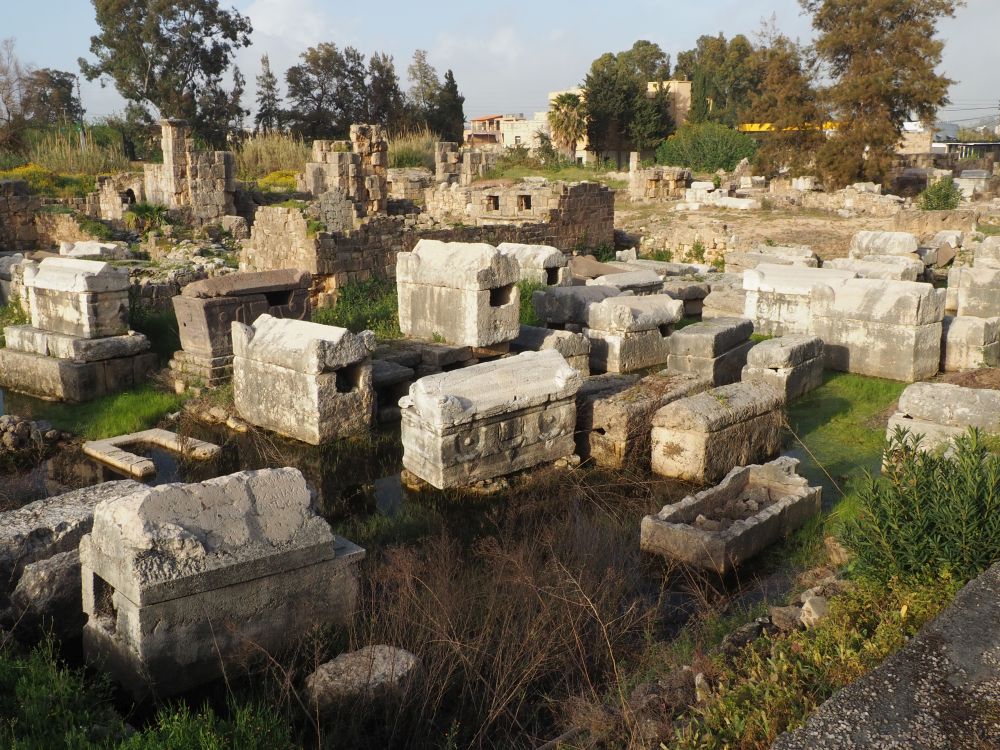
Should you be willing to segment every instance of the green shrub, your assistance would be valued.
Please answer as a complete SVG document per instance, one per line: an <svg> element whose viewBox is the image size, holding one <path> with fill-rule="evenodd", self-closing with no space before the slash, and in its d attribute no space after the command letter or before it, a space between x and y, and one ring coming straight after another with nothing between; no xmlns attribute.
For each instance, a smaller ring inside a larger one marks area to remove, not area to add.
<svg viewBox="0 0 1000 750"><path fill-rule="evenodd" d="M152 229L157 229L170 223L168 209L164 206L142 202L134 204L123 215L123 222L128 229L143 234Z"/></svg>
<svg viewBox="0 0 1000 750"><path fill-rule="evenodd" d="M229 705L229 719L220 718L208 704L195 714L184 704L159 710L154 724L140 733L134 735L120 745L120 750L222 750L230 748L242 750L289 750L294 747L288 727L279 714L269 707L255 704Z"/></svg>
<svg viewBox="0 0 1000 750"><path fill-rule="evenodd" d="M534 307L532 303L532 296L535 291L545 289L546 285L538 282L530 281L521 281L518 285L520 297L520 324L530 326L543 327L544 323L537 315Z"/></svg>
<svg viewBox="0 0 1000 750"><path fill-rule="evenodd" d="M298 172L294 170L280 170L269 173L257 180L257 185L260 190L267 192L290 193L296 191L296 179Z"/></svg>
<svg viewBox="0 0 1000 750"><path fill-rule="evenodd" d="M663 142L657 150L657 161L662 164L687 167L699 172L713 172L721 169L732 171L743 158L751 158L756 150L756 142L749 136L717 123L705 122L694 124L685 124L673 135Z"/></svg>
<svg viewBox="0 0 1000 750"><path fill-rule="evenodd" d="M596 259L601 262L608 262L616 260L616 252L614 247L606 244L602 244L593 249L592 253Z"/></svg>
<svg viewBox="0 0 1000 750"><path fill-rule="evenodd" d="M81 216L77 218L77 223L82 231L101 241L107 241L113 239L113 231L107 224L98 219Z"/></svg>
<svg viewBox="0 0 1000 750"><path fill-rule="evenodd" d="M949 454L921 450L920 440L898 428L887 443L882 477L868 476L858 492L860 513L845 529L845 541L856 556L856 567L859 572L876 579L928 580L946 573L959 580L971 579L1000 558L1000 457L992 453L976 430L957 438Z"/></svg>
<svg viewBox="0 0 1000 750"><path fill-rule="evenodd" d="M347 328L356 333L366 329L374 332L379 339L391 339L400 338L402 334L399 328L397 295L395 283L391 279L376 278L366 281L349 283L338 289L337 303L334 307L314 310L312 316L313 322Z"/></svg>
<svg viewBox="0 0 1000 750"><path fill-rule="evenodd" d="M31 322L27 312L22 309L18 301L13 299L6 304L0 307L0 348L5 347L5 340L3 330L5 326L25 325Z"/></svg>
<svg viewBox="0 0 1000 750"><path fill-rule="evenodd" d="M962 198L962 193L951 177L944 177L928 187L918 197L918 207L923 210L952 210L958 207Z"/></svg>
<svg viewBox="0 0 1000 750"><path fill-rule="evenodd" d="M58 198L81 197L95 190L95 181L93 176L81 174L61 174L34 163L29 163L0 173L0 180L23 180L27 182L32 193L47 197Z"/></svg>
<svg viewBox="0 0 1000 750"><path fill-rule="evenodd" d="M691 260L698 263L704 263L706 256L706 249L704 243L697 239L693 244L688 254Z"/></svg>

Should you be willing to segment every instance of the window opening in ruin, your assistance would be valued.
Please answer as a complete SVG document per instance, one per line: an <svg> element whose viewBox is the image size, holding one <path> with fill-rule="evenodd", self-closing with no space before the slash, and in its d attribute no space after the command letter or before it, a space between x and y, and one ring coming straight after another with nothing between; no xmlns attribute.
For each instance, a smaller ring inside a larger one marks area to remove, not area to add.
<svg viewBox="0 0 1000 750"><path fill-rule="evenodd" d="M501 307L511 302L514 285L510 284L490 290L490 307Z"/></svg>
<svg viewBox="0 0 1000 750"><path fill-rule="evenodd" d="M500 205L500 199L499 195L486 195L487 203L487 211L499 211Z"/></svg>
<svg viewBox="0 0 1000 750"><path fill-rule="evenodd" d="M606 434L606 430L607 429L600 427L593 429L593 432L599 435L604 435Z"/></svg>
<svg viewBox="0 0 1000 750"><path fill-rule="evenodd" d="M546 270L546 281L547 285L552 286L558 284L559 278L559 268L550 268Z"/></svg>
<svg viewBox="0 0 1000 750"><path fill-rule="evenodd" d="M124 191L121 195L124 205L133 205L137 202L135 194L133 190L130 188Z"/></svg>
<svg viewBox="0 0 1000 750"><path fill-rule="evenodd" d="M94 603L94 613L100 625L113 634L116 630L117 624L117 614L113 601L114 588L98 575L94 574L92 579Z"/></svg>
<svg viewBox="0 0 1000 750"><path fill-rule="evenodd" d="M517 204L519 211L530 211L532 207L532 198L530 194L522 194L518 195Z"/></svg>
<svg viewBox="0 0 1000 750"><path fill-rule="evenodd" d="M672 326L669 324L665 324L658 326L661 337L666 337L670 335L672 331Z"/></svg>
<svg viewBox="0 0 1000 750"><path fill-rule="evenodd" d="M286 306L291 302L292 290L288 289L289 290L278 290L264 293L269 307L273 307Z"/></svg>
<svg viewBox="0 0 1000 750"><path fill-rule="evenodd" d="M521 143L521 137L519 136L515 136L515 145L520 145Z"/></svg>
<svg viewBox="0 0 1000 750"><path fill-rule="evenodd" d="M349 393L355 390L360 384L362 369L360 364L356 364L348 366L336 371L336 388L338 393Z"/></svg>

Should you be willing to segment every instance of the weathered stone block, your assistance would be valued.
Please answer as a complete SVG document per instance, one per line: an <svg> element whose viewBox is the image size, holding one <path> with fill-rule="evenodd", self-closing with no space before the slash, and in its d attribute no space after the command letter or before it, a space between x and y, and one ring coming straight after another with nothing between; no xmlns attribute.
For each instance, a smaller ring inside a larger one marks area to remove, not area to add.
<svg viewBox="0 0 1000 750"><path fill-rule="evenodd" d="M754 344L748 340L753 332L753 324L745 318L715 318L688 326L673 333L668 340L670 352L667 362L668 370L677 373L694 373L708 379L712 385L724 385L738 381L746 360L747 353Z"/></svg>
<svg viewBox="0 0 1000 750"><path fill-rule="evenodd" d="M858 258L871 255L915 255L919 246L918 238L914 235L905 232L859 231L852 239L849 250L849 257Z"/></svg>
<svg viewBox="0 0 1000 750"><path fill-rule="evenodd" d="M956 308L958 316L988 318L1000 316L1000 268L995 269L982 266L962 267L955 270L954 277L949 273L949 288L955 281L957 288Z"/></svg>
<svg viewBox="0 0 1000 750"><path fill-rule="evenodd" d="M128 496L101 502L95 510L93 529L80 543L84 610L88 617L83 636L86 660L110 672L135 695L176 693L217 677L245 663L279 651L315 626L348 621L358 592L356 567L365 550L333 535L327 523L312 511L309 491L299 470L287 468L238 473L197 484L175 484L143 489ZM258 651L247 652L247 641L255 643Z"/></svg>
<svg viewBox="0 0 1000 750"><path fill-rule="evenodd" d="M600 302L606 298L620 296L620 291L613 287L585 286L570 286L535 291L532 296L532 303L538 317L550 327L561 328L568 324L583 325L587 323L588 310L591 304Z"/></svg>
<svg viewBox="0 0 1000 750"><path fill-rule="evenodd" d="M402 420L403 464L412 473L440 489L464 486L557 460L574 453L573 437L576 421L575 395L581 384L581 377L554 349L538 352L526 352L512 357L423 378L414 383L408 396L400 401Z"/></svg>
<svg viewBox="0 0 1000 750"><path fill-rule="evenodd" d="M520 280L532 282L549 286L567 286L573 282L568 265L568 260L565 254L557 248L546 245L533 245L518 243L502 243L497 246L497 250L506 255L513 255L518 261Z"/></svg>
<svg viewBox="0 0 1000 750"><path fill-rule="evenodd" d="M650 270L636 270L599 276L593 279L588 279L586 283L589 286L604 286L619 289L619 294L630 293L637 295L659 294L663 287L663 279L656 273Z"/></svg>
<svg viewBox="0 0 1000 750"><path fill-rule="evenodd" d="M368 331L358 336L345 329L296 320L281 319L262 314L251 327L237 322L232 324L234 353L233 367L234 403L239 416L250 423L311 444L319 444L337 438L363 433L370 427L374 413L374 394L372 378L371 353L374 349L374 336Z"/></svg>
<svg viewBox="0 0 1000 750"><path fill-rule="evenodd" d="M1000 318L958 317L947 315L943 317L942 334L941 371L949 372L1000 366Z"/></svg>
<svg viewBox="0 0 1000 750"><path fill-rule="evenodd" d="M518 337L511 344L511 351L515 353L530 351L554 350L560 353L569 365L578 371L584 378L590 375L589 362L591 343L587 337L580 333L521 325Z"/></svg>
<svg viewBox="0 0 1000 750"><path fill-rule="evenodd" d="M890 418L887 429L887 438L900 428L907 430L911 439L920 436L922 449L931 450L948 443L955 437L965 434L972 427L989 434L1000 434L1000 391L989 389L977 389L942 383L915 383L908 386L900 396L898 412Z"/></svg>
<svg viewBox="0 0 1000 750"><path fill-rule="evenodd" d="M576 443L578 455L583 459L589 459L598 465L618 469L646 465L650 455L650 434L653 414L660 408L673 401L711 387L709 379L691 374L675 374L664 371L641 378L635 375L622 375L608 374L586 379L577 395L577 422Z"/></svg>
<svg viewBox="0 0 1000 750"><path fill-rule="evenodd" d="M741 379L748 382L757 381L766 383L783 393L786 403L822 385L825 358L823 341L817 337L802 335L794 335L772 339L757 344L747 353L747 363L743 370Z"/></svg>
<svg viewBox="0 0 1000 750"><path fill-rule="evenodd" d="M830 260L824 263L824 268L840 269L853 272L860 278L899 280L904 281L916 281L923 274L925 266L923 262L904 256L866 256L862 258L840 258Z"/></svg>
<svg viewBox="0 0 1000 750"><path fill-rule="evenodd" d="M802 246L762 246L753 250L747 251L730 251L725 253L725 269L727 273L734 273L741 274L747 270L753 269L762 264L807 267L815 268L819 266L819 259L810 248Z"/></svg>
<svg viewBox="0 0 1000 750"><path fill-rule="evenodd" d="M716 486L664 507L658 514L644 517L641 526L641 549L721 574L728 572L803 525L821 512L821 487L810 487L806 479L796 474L797 460L783 457L769 463L735 468Z"/></svg>
<svg viewBox="0 0 1000 750"><path fill-rule="evenodd" d="M815 289L819 287L839 287L857 275L851 271L822 268L800 268L763 264L744 273L743 286L745 293L744 317L752 320L756 333L775 336L812 333L812 309Z"/></svg>
<svg viewBox="0 0 1000 750"><path fill-rule="evenodd" d="M144 382L157 366L157 356L153 353L145 353L132 356L89 362L78 362L4 348L0 352L0 384L9 389L47 400L61 400L74 403L85 402L107 394L134 387Z"/></svg>
<svg viewBox="0 0 1000 750"><path fill-rule="evenodd" d="M783 421L783 393L765 384L741 382L712 389L707 392L677 400L659 410L653 418L651 464L655 474L700 483L718 481L734 467L768 459L780 449L780 432Z"/></svg>
<svg viewBox="0 0 1000 750"><path fill-rule="evenodd" d="M27 291L32 327L81 338L94 338L123 335L128 332L128 295L129 281L127 271L101 262L62 258L45 258L39 265L29 264L24 267L24 283Z"/></svg>

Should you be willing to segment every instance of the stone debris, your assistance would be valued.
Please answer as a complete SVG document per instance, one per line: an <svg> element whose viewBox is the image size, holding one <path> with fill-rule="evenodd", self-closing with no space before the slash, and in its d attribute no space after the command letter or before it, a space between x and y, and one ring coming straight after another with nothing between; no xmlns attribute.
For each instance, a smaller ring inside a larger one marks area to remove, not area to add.
<svg viewBox="0 0 1000 750"><path fill-rule="evenodd" d="M714 318L687 326L673 333L668 342L670 352L667 362L668 370L672 372L697 374L715 386L724 385L739 381L749 351L754 345L750 338L754 331L752 321L742 318Z"/></svg>
<svg viewBox="0 0 1000 750"><path fill-rule="evenodd" d="M830 260L824 263L824 268L839 269L854 272L859 278L886 279L904 281L916 281L923 276L925 266L923 262L906 256L878 255L872 255L859 258L842 258Z"/></svg>
<svg viewBox="0 0 1000 750"><path fill-rule="evenodd" d="M511 352L516 353L527 351L540 351L552 349L560 353L569 365L578 371L584 379L590 375L590 366L589 362L591 347L590 339L580 333L521 325L519 335L511 344Z"/></svg>
<svg viewBox="0 0 1000 750"><path fill-rule="evenodd" d="M828 601L825 597L817 595L813 595L804 598L801 610L800 619L800 623L807 629L814 628L823 619L828 615L829 609Z"/></svg>
<svg viewBox="0 0 1000 750"><path fill-rule="evenodd" d="M630 293L637 295L659 294L663 288L663 281L660 275L651 270L636 270L599 276L593 279L588 279L586 284L595 286L612 287L619 290L619 294Z"/></svg>
<svg viewBox="0 0 1000 750"><path fill-rule="evenodd" d="M16 586L11 594L10 625L19 638L27 642L32 642L51 632L63 643L71 643L79 639L86 619L82 610L81 587L81 569L79 553L75 548L26 565Z"/></svg>
<svg viewBox="0 0 1000 750"><path fill-rule="evenodd" d="M145 336L129 331L129 277L127 272L102 262L48 256L39 264L23 263L23 278L31 321L30 325L10 326L4 329L7 347L0 349L0 385L49 400L86 401L140 384L156 364L156 355L149 352L150 344Z"/></svg>
<svg viewBox="0 0 1000 750"><path fill-rule="evenodd" d="M84 654L88 662L107 671L135 695L173 694L218 677L244 663L274 653L315 626L344 622L351 616L357 593L357 565L365 554L361 548L333 535L327 523L312 510L309 490L299 470L286 468L232 474L197 484L167 484L103 501L95 508L93 528L80 542L83 608L88 617L84 630ZM248 653L249 640L257 647Z"/></svg>
<svg viewBox="0 0 1000 750"><path fill-rule="evenodd" d="M126 248L124 252L118 243L107 243L91 240L72 242L60 242L59 255L72 258L90 258L123 259L128 257Z"/></svg>
<svg viewBox="0 0 1000 750"><path fill-rule="evenodd" d="M668 557L721 574L728 572L803 525L821 511L821 487L811 487L806 479L797 475L798 460L782 457L767 464L736 467L716 486L664 507L658 514L646 516L642 521L640 545L643 550Z"/></svg>
<svg viewBox="0 0 1000 750"><path fill-rule="evenodd" d="M576 439L577 454L584 460L589 459L599 466L617 469L641 467L648 464L650 453L650 435L653 415L658 409L675 400L710 388L711 384L707 378L694 374L676 374L663 371L640 378L635 375L607 374L586 379L577 394L577 416Z"/></svg>
<svg viewBox="0 0 1000 750"><path fill-rule="evenodd" d="M0 470L6 465L5 461L15 465L33 463L48 453L63 440L68 439L70 435L54 429L47 422L37 422L14 415L2 414L0 418Z"/></svg>
<svg viewBox="0 0 1000 750"><path fill-rule="evenodd" d="M532 296L532 303L537 316L544 322L547 328L558 329L565 329L575 326L578 330L587 324L589 308L591 304L600 302L608 298L621 296L621 292L616 287L602 286L569 286L535 291Z"/></svg>
<svg viewBox="0 0 1000 750"><path fill-rule="evenodd" d="M342 701L362 699L386 699L397 696L406 690L419 675L421 668L418 658L409 651L385 645L374 645L340 655L322 665L305 679L305 690L309 703L322 712Z"/></svg>
<svg viewBox="0 0 1000 750"><path fill-rule="evenodd" d="M991 268L980 264L969 267L958 267L949 275L948 284L950 290L953 286L956 291L956 303L955 308L959 317L991 318L1000 316L1000 268Z"/></svg>
<svg viewBox="0 0 1000 750"><path fill-rule="evenodd" d="M402 422L403 464L410 472L439 489L467 486L557 460L573 453L576 418L575 396L581 384L580 374L554 349L526 353L420 379L411 387L409 396L401 399Z"/></svg>
<svg viewBox="0 0 1000 750"><path fill-rule="evenodd" d="M250 326L237 322L232 323L234 353L233 368L233 393L236 412L246 422L313 445L366 432L373 422L375 401L372 377L371 354L375 347L374 335L369 330L357 335L345 329L298 320L280 319L264 314Z"/></svg>
<svg viewBox="0 0 1000 750"><path fill-rule="evenodd" d="M534 245L506 242L497 245L497 250L506 255L512 255L517 259L521 281L531 282L547 286L566 286L571 284L572 280L566 255L555 247L544 245Z"/></svg>
<svg viewBox="0 0 1000 750"><path fill-rule="evenodd" d="M907 430L910 439L920 438L920 447L925 450L934 450L940 446L947 445L956 437L966 434L970 428L976 428L988 434L1000 434L1000 391L989 389L978 389L943 383L913 383L905 388L899 399L898 411L889 419L886 436L890 438L897 429Z"/></svg>
<svg viewBox="0 0 1000 750"><path fill-rule="evenodd" d="M216 445L193 438L182 436L164 429L155 428L147 430L100 440L85 442L82 447L83 453L94 458L135 479L143 479L155 476L156 468L152 460L125 450L127 446L148 445L163 448L183 457L198 460L209 460L219 455L221 449Z"/></svg>
<svg viewBox="0 0 1000 750"><path fill-rule="evenodd" d="M907 382L919 381L936 374L939 369L945 299L945 291L924 283L867 279L850 279L835 287L821 286L815 288L812 305L812 332L824 341L828 368Z"/></svg>
<svg viewBox="0 0 1000 750"><path fill-rule="evenodd" d="M985 318L944 315L942 326L941 371L952 372L1000 366L1000 317Z"/></svg>
<svg viewBox="0 0 1000 750"><path fill-rule="evenodd" d="M405 336L473 347L486 347L511 341L519 334L519 291L517 287L520 272L516 256L502 253L490 244L448 243L431 240L421 240L411 253L401 253L397 256L396 279L399 301L400 327Z"/></svg>
<svg viewBox="0 0 1000 750"><path fill-rule="evenodd" d="M772 246L764 245L748 251L729 251L724 254L726 272L740 274L749 269L753 269L762 264L807 267L815 268L819 266L819 259L810 247L802 246Z"/></svg>
<svg viewBox="0 0 1000 750"><path fill-rule="evenodd" d="M677 400L661 408L653 417L651 437L652 445L651 464L653 472L659 475L697 483L707 483L719 480L735 467L771 458L780 449L784 398L782 393L770 386L759 382L741 382L716 388Z"/></svg>
<svg viewBox="0 0 1000 750"><path fill-rule="evenodd" d="M590 372L628 373L666 363L669 355L669 339L674 325L683 315L684 303L663 294L654 295L610 297L589 305L586 314L587 325L582 331L591 341ZM606 289L598 286L594 289Z"/></svg>
<svg viewBox="0 0 1000 750"><path fill-rule="evenodd" d="M229 381L232 374L232 322L251 324L263 313L278 318L309 320L311 309L309 294L311 276L306 271L285 270L232 274L187 284L172 301L177 320L182 349L175 353L170 365L177 381L183 384L199 384L212 388Z"/></svg>
<svg viewBox="0 0 1000 750"><path fill-rule="evenodd" d="M689 282L682 280L672 280L668 278L662 285L662 292L674 299L684 301L684 317L702 317L705 300L712 288L707 283L695 282ZM742 303L739 308L739 312L742 313Z"/></svg>
<svg viewBox="0 0 1000 750"><path fill-rule="evenodd" d="M859 231L852 239L848 252L849 258L861 258L874 255L916 256L919 245L918 239L915 235L903 232L869 231Z"/></svg>
<svg viewBox="0 0 1000 750"><path fill-rule="evenodd" d="M825 360L823 341L817 337L805 335L790 335L761 342L752 347L747 354L747 363L740 376L743 381L758 381L770 384L784 394L786 403L822 385Z"/></svg>
<svg viewBox="0 0 1000 750"><path fill-rule="evenodd" d="M742 317L750 319L754 325L755 332L765 335L813 334L812 308L816 289L822 287L838 288L857 275L852 271L823 268L802 268L761 264L756 269L745 271L743 279L743 288L745 292L745 305Z"/></svg>

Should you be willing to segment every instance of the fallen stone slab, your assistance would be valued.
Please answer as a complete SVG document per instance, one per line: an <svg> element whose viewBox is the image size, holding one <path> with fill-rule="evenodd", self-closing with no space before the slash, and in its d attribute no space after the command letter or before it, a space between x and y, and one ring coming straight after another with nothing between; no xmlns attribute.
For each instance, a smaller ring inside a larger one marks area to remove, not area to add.
<svg viewBox="0 0 1000 750"><path fill-rule="evenodd" d="M218 456L221 450L219 446L162 429L156 428L96 441L86 441L81 448L85 454L133 478L144 479L156 475L156 467L152 460L125 450L127 446L146 445L159 447L181 456L196 460L209 460Z"/></svg>
<svg viewBox="0 0 1000 750"><path fill-rule="evenodd" d="M127 334L97 338L83 338L42 330L29 325L5 327L4 332L8 347L17 351L68 360L79 363L98 362L106 360L131 357L142 354L150 349L150 342L145 335L130 330Z"/></svg>
<svg viewBox="0 0 1000 750"><path fill-rule="evenodd" d="M585 279L592 279L600 276L622 272L624 270L613 265L597 261L595 257L590 255L584 255L582 256L572 256L569 260L569 266L571 273L574 278Z"/></svg>
<svg viewBox="0 0 1000 750"><path fill-rule="evenodd" d="M765 335L813 334L813 306L816 290L820 288L838 288L857 275L852 271L829 268L807 268L761 264L756 269L745 271L743 279L743 287L745 294L745 307L742 316L751 320L757 333Z"/></svg>
<svg viewBox="0 0 1000 750"><path fill-rule="evenodd" d="M974 750L1000 746L1000 676L995 661L1000 648L1000 568L999 563L965 586L943 613L922 628L918 634L876 668L838 692L820 706L801 728L779 736L772 750L939 750L946 748Z"/></svg>
<svg viewBox="0 0 1000 750"><path fill-rule="evenodd" d="M675 373L694 373L710 381L715 386L724 385L738 381L746 361L747 353L754 344L749 340L754 331L752 322L744 318L715 318L687 326L674 332L668 340L670 352L667 362L668 370Z"/></svg>
<svg viewBox="0 0 1000 750"><path fill-rule="evenodd" d="M575 396L581 384L580 374L554 349L537 352L525 352L515 356L423 378L414 383L408 396L401 399L403 466L418 477L439 489L468 486L573 455L576 418Z"/></svg>
<svg viewBox="0 0 1000 750"><path fill-rule="evenodd" d="M60 242L59 251L59 255L72 258L101 257L113 258L120 254L120 249L118 244L114 243L104 243L99 241L87 240L89 241L65 242L67 241Z"/></svg>
<svg viewBox="0 0 1000 750"><path fill-rule="evenodd" d="M93 528L80 542L83 609L88 618L82 635L86 662L107 672L135 696L179 693L277 653L317 626L345 623L352 615L358 588L357 568L365 551L332 533L328 524L314 512L308 487L298 469L285 468L242 472L194 484L166 484L101 502L95 510Z"/></svg>
<svg viewBox="0 0 1000 750"><path fill-rule="evenodd" d="M824 268L830 268L851 271L861 278L902 280L900 281L916 281L923 273L925 265L920 261L911 259L905 256L866 256L862 258L840 258L830 260L824 263Z"/></svg>
<svg viewBox="0 0 1000 750"><path fill-rule="evenodd" d="M581 333L521 325L518 337L511 344L511 352L516 353L527 351L540 351L552 349L560 353L569 365L578 371L584 377L588 377L590 373L589 359L591 348L590 340Z"/></svg>
<svg viewBox="0 0 1000 750"><path fill-rule="evenodd" d="M621 291L614 287L594 286L573 286L569 287L556 287L535 291L532 296L532 302L537 316L550 328L563 328L568 324L586 325L590 305L611 297L621 296Z"/></svg>
<svg viewBox="0 0 1000 750"><path fill-rule="evenodd" d="M712 383L707 378L694 374L675 374L665 371L640 378L634 375L608 374L586 379L577 394L577 420L576 439L577 453L583 461L589 459L599 466L616 469L642 467L648 463L650 454L650 434L653 415L658 409L675 400L710 388Z"/></svg>
<svg viewBox="0 0 1000 750"><path fill-rule="evenodd" d="M769 463L735 468L716 486L664 507L658 514L644 517L641 524L640 549L721 574L725 574L802 526L821 512L821 487L810 487L808 481L796 473L798 461L786 456Z"/></svg>
<svg viewBox="0 0 1000 750"><path fill-rule="evenodd" d="M663 280L658 274L650 270L638 270L600 276L586 281L587 286L598 286L613 287L619 290L619 294L631 292L636 295L658 294L663 288Z"/></svg>
<svg viewBox="0 0 1000 750"><path fill-rule="evenodd" d="M741 274L746 270L752 269L762 264L810 267L819 267L819 259L809 247L781 246L762 246L748 251L730 251L725 253L725 268L727 273L734 273Z"/></svg>
<svg viewBox="0 0 1000 750"><path fill-rule="evenodd" d="M914 235L906 232L860 231L853 236L849 249L849 257L856 258L872 255L915 255L919 246L918 238Z"/></svg>
<svg viewBox="0 0 1000 750"><path fill-rule="evenodd" d="M707 320L722 317L742 317L745 313L747 292L741 287L734 287L713 285L710 293L703 299L702 319Z"/></svg>
<svg viewBox="0 0 1000 750"><path fill-rule="evenodd" d="M90 530L95 506L104 500L125 496L144 487L131 479L100 484L52 497L35 501L15 510L0 513L0 606L17 584L26 565L50 558L59 553L75 550L82 536Z"/></svg>
<svg viewBox="0 0 1000 750"><path fill-rule="evenodd" d="M791 335L761 342L752 347L747 354L747 363L741 374L741 380L749 382L756 381L767 383L783 393L786 403L822 385L825 360L823 341L817 337L805 335Z"/></svg>
<svg viewBox="0 0 1000 750"><path fill-rule="evenodd" d="M744 466L771 458L780 448L781 440L780 433L784 418L784 394L772 387L758 382L741 382L720 387L675 401L660 409L653 417L651 465L653 472L659 475L697 483L717 482L736 466Z"/></svg>
<svg viewBox="0 0 1000 750"><path fill-rule="evenodd" d="M662 286L662 292L670 297L684 302L684 317L702 317L705 299L711 291L710 285L706 283L692 282L681 280L666 280ZM742 304L739 309L742 314Z"/></svg>
<svg viewBox="0 0 1000 750"><path fill-rule="evenodd" d="M995 269L981 266L953 268L954 274L949 274L949 289L954 282L957 290L956 307L958 316L988 318L1000 316L1000 268Z"/></svg>
<svg viewBox="0 0 1000 750"><path fill-rule="evenodd" d="M45 633L51 632L63 643L73 642L80 638L86 619L82 609L80 559L78 549L72 549L26 565L18 582L10 597L13 617L12 628L20 639L27 642L32 642L43 637Z"/></svg>
<svg viewBox="0 0 1000 750"><path fill-rule="evenodd" d="M982 318L967 316L962 317L945 315L942 324L942 336L941 369L945 372L951 372L1000 366L1000 318Z"/></svg>
<svg viewBox="0 0 1000 750"><path fill-rule="evenodd" d="M888 420L887 439L898 429L906 429L911 439L920 436L921 447L927 450L933 450L959 436L966 434L970 428L976 428L988 434L1000 434L1000 391L989 389L978 389L943 383L915 383L906 387L900 397L898 411Z"/></svg>
<svg viewBox="0 0 1000 750"><path fill-rule="evenodd" d="M415 655L406 650L385 645L366 646L358 651L342 654L322 665L305 679L305 691L310 705L322 712L342 701L349 701L361 698L382 700L396 696L405 691L421 672L420 662Z"/></svg>

